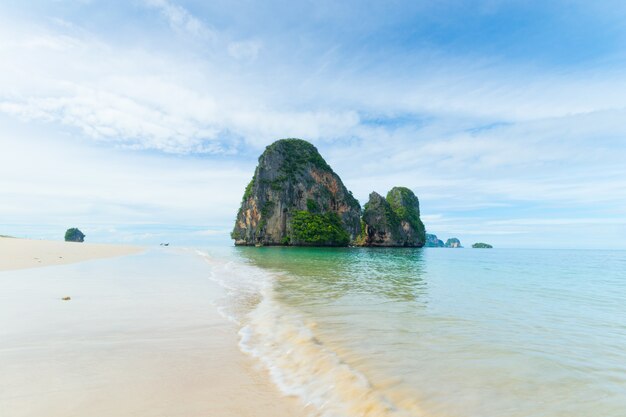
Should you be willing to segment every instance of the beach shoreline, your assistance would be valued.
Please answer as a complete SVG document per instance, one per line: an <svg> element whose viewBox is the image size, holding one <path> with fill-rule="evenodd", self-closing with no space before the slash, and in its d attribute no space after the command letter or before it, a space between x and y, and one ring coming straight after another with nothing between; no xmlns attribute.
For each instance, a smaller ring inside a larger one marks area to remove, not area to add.
<svg viewBox="0 0 626 417"><path fill-rule="evenodd" d="M7 237L0 237L0 271L14 270L55 265L61 265L95 259L109 258L139 253L145 249L138 246L110 244L86 243L27 239Z"/></svg>
<svg viewBox="0 0 626 417"><path fill-rule="evenodd" d="M85 415L100 417L115 415L186 417L228 416L293 417L307 414L297 399L284 396L271 381L268 373L251 357L240 351L237 326L220 315L215 301L224 295L224 289L209 279L209 266L196 252L170 248L146 249L109 245L92 245L20 240L16 246L34 249L22 258L30 261L31 268L26 267L26 262L10 264L13 269L0 271L0 372L0 414L15 417L81 417ZM34 251L44 249L52 254L63 253L63 264L57 264L53 258L43 258L35 264L27 258L34 258ZM63 301L64 295L71 296L71 300Z"/></svg>

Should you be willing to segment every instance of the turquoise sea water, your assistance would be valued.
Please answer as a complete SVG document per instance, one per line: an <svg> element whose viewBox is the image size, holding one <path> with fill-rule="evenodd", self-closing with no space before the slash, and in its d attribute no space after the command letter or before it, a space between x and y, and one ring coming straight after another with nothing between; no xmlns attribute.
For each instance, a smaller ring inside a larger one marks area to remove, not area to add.
<svg viewBox="0 0 626 417"><path fill-rule="evenodd" d="M241 348L257 357L270 371L275 382L287 393L301 397L313 414L332 416L518 417L626 417L626 252L492 249L408 249L236 248L209 252L214 278L230 289L222 311L241 325Z"/></svg>

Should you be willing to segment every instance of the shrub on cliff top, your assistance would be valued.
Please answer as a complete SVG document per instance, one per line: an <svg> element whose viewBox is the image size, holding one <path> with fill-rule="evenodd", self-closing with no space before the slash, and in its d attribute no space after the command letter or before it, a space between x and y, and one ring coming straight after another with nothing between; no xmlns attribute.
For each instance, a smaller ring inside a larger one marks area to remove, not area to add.
<svg viewBox="0 0 626 417"><path fill-rule="evenodd" d="M328 165L319 153L316 147L310 143L301 139L290 138L288 139L282 139L275 142L267 147L264 153L269 152L277 151L283 156L284 160L280 169L281 171L289 176L292 176L299 172L308 162L319 169L332 171L331 167Z"/></svg>

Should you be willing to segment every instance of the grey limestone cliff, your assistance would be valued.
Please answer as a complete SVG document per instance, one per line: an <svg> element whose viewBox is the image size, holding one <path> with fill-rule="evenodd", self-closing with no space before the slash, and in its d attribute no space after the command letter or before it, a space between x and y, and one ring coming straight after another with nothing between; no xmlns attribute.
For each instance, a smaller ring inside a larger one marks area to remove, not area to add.
<svg viewBox="0 0 626 417"><path fill-rule="evenodd" d="M364 246L409 247L423 247L426 241L424 225L420 219L419 201L412 191L404 187L394 187L387 194L386 198L375 192L371 193L363 213L363 232L357 244Z"/></svg>
<svg viewBox="0 0 626 417"><path fill-rule="evenodd" d="M245 191L233 231L231 235L237 245L303 245L326 246L346 246L360 234L361 230L360 218L361 210L359 203L346 188L339 177L326 162L312 144L299 139L282 139L268 146L261 156L253 177Z"/></svg>
<svg viewBox="0 0 626 417"><path fill-rule="evenodd" d="M412 191L404 187L394 187L384 197L374 192L365 206L362 218L360 204L346 188L339 177L326 162L312 144L299 139L281 139L268 146L260 157L253 178L245 190L231 236L237 245L348 246L423 247L426 241L425 229L420 217L419 200Z"/></svg>

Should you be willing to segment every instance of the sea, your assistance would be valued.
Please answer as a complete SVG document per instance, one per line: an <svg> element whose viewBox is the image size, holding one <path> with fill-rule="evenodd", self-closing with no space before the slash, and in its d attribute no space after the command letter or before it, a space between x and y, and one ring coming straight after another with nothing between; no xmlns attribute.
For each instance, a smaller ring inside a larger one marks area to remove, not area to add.
<svg viewBox="0 0 626 417"><path fill-rule="evenodd" d="M287 395L299 397L312 416L335 417L370 416L475 417L626 417L626 251L596 250L397 248L352 248L234 247L199 250L211 267L211 278L227 289L227 295L218 302L221 313L239 326L240 348L255 358L258 365L268 370L274 383Z"/></svg>

